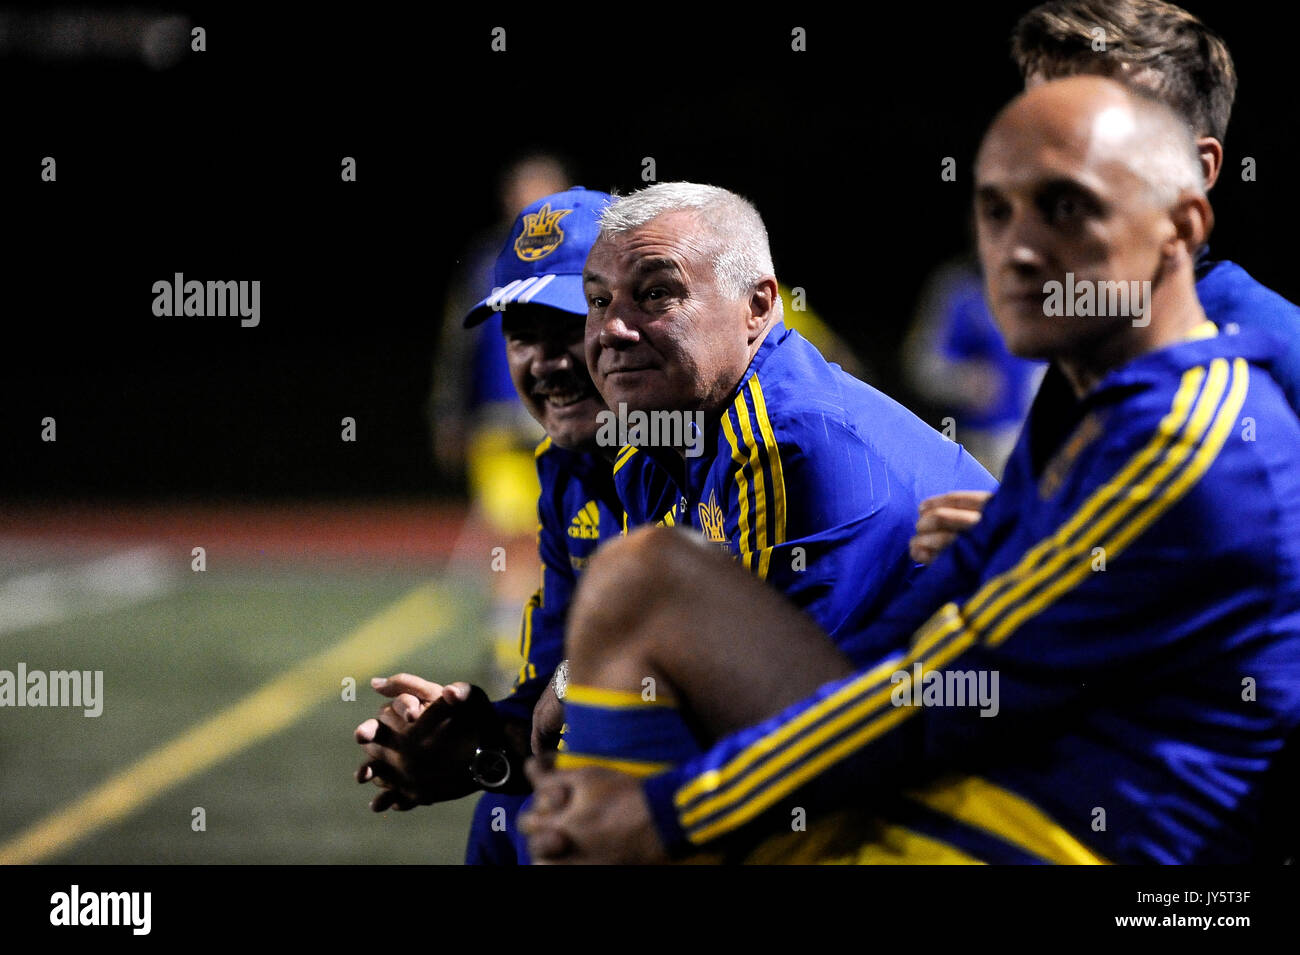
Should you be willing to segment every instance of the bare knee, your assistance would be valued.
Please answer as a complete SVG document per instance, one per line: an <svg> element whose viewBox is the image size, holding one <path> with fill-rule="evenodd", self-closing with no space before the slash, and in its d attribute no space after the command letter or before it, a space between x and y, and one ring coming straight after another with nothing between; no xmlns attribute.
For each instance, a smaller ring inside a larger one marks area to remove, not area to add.
<svg viewBox="0 0 1300 955"><path fill-rule="evenodd" d="M646 637L646 623L655 603L669 591L669 568L661 557L664 535L680 536L664 528L640 528L602 546L583 573L573 599L566 628L566 654L572 661L597 662L607 657L627 654L636 643Z"/></svg>

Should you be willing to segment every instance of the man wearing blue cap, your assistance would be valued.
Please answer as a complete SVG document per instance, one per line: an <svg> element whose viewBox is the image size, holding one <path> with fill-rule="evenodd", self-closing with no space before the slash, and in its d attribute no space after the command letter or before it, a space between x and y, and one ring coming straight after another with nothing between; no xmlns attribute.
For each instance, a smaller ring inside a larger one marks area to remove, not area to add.
<svg viewBox="0 0 1300 955"><path fill-rule="evenodd" d="M384 789L370 804L376 812L457 798L484 789L471 829L467 858L470 864L512 864L519 860L514 819L528 791L520 767L532 744L532 715L561 660L565 614L578 575L601 542L622 532L623 514L611 478L612 448L597 447L598 415L605 407L585 367L583 335L587 307L582 284L583 264L598 231L598 214L611 197L606 193L576 188L540 199L521 212L495 265L493 290L468 312L464 325L469 329L500 313L512 380L525 407L547 433L535 454L540 485L538 543L541 565L541 584L525 606L520 637L521 665L513 689L504 699L489 704L483 690L462 682L440 685L405 674L374 682L377 690L394 701L356 730L369 758L356 775L361 783L372 779Z"/></svg>

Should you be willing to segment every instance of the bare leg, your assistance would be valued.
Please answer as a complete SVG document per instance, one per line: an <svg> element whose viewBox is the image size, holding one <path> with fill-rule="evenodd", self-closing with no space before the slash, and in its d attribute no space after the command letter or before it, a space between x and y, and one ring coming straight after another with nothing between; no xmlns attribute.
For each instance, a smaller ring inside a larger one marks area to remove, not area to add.
<svg viewBox="0 0 1300 955"><path fill-rule="evenodd" d="M643 528L602 548L583 575L571 609L566 639L572 683L642 694L650 677L659 700L673 701L692 728L710 740L758 721L811 694L821 684L851 674L855 669L811 619L716 548L700 543L680 530Z"/></svg>

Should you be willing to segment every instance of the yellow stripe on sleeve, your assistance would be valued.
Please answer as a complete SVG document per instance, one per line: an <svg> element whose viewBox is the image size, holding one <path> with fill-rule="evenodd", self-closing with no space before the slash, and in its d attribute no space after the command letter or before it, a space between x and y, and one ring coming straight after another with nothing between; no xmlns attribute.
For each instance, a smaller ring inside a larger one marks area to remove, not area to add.
<svg viewBox="0 0 1300 955"><path fill-rule="evenodd" d="M739 548L742 562L746 569L752 569L753 545L753 537L748 515L748 487L744 474L744 467L748 459L742 452L728 413L723 413L722 420L724 433L732 450L732 461L737 465L736 476L738 491L738 500Z"/></svg>
<svg viewBox="0 0 1300 955"><path fill-rule="evenodd" d="M569 751L557 751L554 768L562 770L592 767L613 770L627 775L643 778L659 774L671 768L672 763L621 759L575 754Z"/></svg>
<svg viewBox="0 0 1300 955"><path fill-rule="evenodd" d="M828 713L836 709L854 697L902 667L904 658L900 656L883 662L867 673L847 684L816 705L803 712L744 751L724 767L702 774L678 790L675 797L676 804L681 808L703 792L723 786L759 759L778 748L789 739Z"/></svg>
<svg viewBox="0 0 1300 955"><path fill-rule="evenodd" d="M583 705L587 705L610 709L619 709L657 707L675 707L675 701L656 698L651 700L645 700L640 691L623 691L570 683L566 690L565 701Z"/></svg>
<svg viewBox="0 0 1300 955"><path fill-rule="evenodd" d="M735 404L743 438L749 450L747 462L753 480L755 504L752 525L755 530L753 545L753 552L759 556L759 564L758 573L759 579L765 579L766 573L762 558L768 549L766 484L756 441L750 421L750 412L742 389L736 400ZM746 562L747 568L752 566L752 555Z"/></svg>
<svg viewBox="0 0 1300 955"><path fill-rule="evenodd" d="M629 445L621 449L616 456L612 472L613 474L617 474L620 469L633 457L638 450L637 446Z"/></svg>
<svg viewBox="0 0 1300 955"><path fill-rule="evenodd" d="M773 430L758 375L751 377L750 389L754 404L755 413L767 452L773 505L772 546L785 543L787 530L786 495L780 449Z"/></svg>
<svg viewBox="0 0 1300 955"><path fill-rule="evenodd" d="M524 683L535 671L534 665L529 661L532 647L533 613L544 605L545 565L541 570L541 582L538 588L525 604L521 623L520 646L521 666L517 679L517 685Z"/></svg>
<svg viewBox="0 0 1300 955"><path fill-rule="evenodd" d="M1012 569L995 577L983 586L963 609L970 615L981 615L985 606L1014 582L1031 572L1051 555L1076 538L1082 529L1104 508L1113 504L1120 491L1128 486L1169 445L1185 424L1194 399L1205 376L1204 369L1198 366L1185 372L1170 411L1160 423L1152 439L1117 475L1091 495L1069 521L1026 553Z"/></svg>
<svg viewBox="0 0 1300 955"><path fill-rule="evenodd" d="M684 829L732 805L736 807L707 826L688 834L692 842L702 842L749 821L791 792L849 754L856 751L912 715L921 707L891 705L894 684L887 683L860 702L808 736L795 742L728 790L710 799L704 800L680 817ZM976 641L971 631L963 631L930 660L922 663L925 670L940 670ZM856 724L862 724L859 729L784 777L782 771L815 751L822 745ZM770 781L775 781L760 796L748 803L743 802L744 797ZM905 670L913 664L906 661L896 669Z"/></svg>
<svg viewBox="0 0 1300 955"><path fill-rule="evenodd" d="M1146 528L1184 496L1191 485L1203 475L1220 451L1244 401L1249 376L1247 363L1241 358L1235 360L1232 389L1219 411L1209 435L1196 451L1190 462L1168 488L1125 524L1121 524L1115 536L1102 546L1108 559L1113 560ZM1074 547L1075 553L1082 559L1037 597L1011 612L986 638L991 647L1003 642L1027 619L1040 611L1091 573L1090 551L1094 538ZM1218 388L1213 390L1209 384L1189 427L1195 434L1191 437L1184 435L1169 457L1186 458L1193 444L1203 439L1206 421L1223 391L1221 375ZM1139 486L1131 496L1134 505L1148 500L1169 472L1164 468L1159 475ZM1135 508L1130 506L1106 524L1111 527ZM1222 359L1216 359L1210 377L1215 380L1215 368Z"/></svg>

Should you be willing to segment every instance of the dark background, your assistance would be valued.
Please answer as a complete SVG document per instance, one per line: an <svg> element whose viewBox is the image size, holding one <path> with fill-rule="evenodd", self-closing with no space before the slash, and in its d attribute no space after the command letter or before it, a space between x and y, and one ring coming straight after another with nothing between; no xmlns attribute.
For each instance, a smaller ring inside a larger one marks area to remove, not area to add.
<svg viewBox="0 0 1300 955"><path fill-rule="evenodd" d="M424 497L452 490L433 468L425 410L448 279L469 240L495 220L494 182L504 164L532 148L558 151L591 189L638 189L643 156L655 157L658 179L710 181L750 196L768 222L778 272L875 367L878 385L925 413L902 386L896 353L925 275L965 246L971 163L983 126L1019 86L1006 37L1027 3L863 5L850 17L807 16L800 5L762 15L737 8L729 22L710 22L691 7L636 6L597 17L557 5L538 15L361 4L346 15L243 13L191 4L165 5L207 29L207 49L164 71L128 61L48 61L9 46L0 61L0 200L4 227L0 380L0 497L14 502L113 499ZM1189 3L1185 5L1227 38L1241 76L1224 173L1212 196L1219 222L1211 247L1293 300L1300 298L1288 227L1296 219L1296 86L1292 35L1266 20L1266 5ZM151 285L177 272L191 279L262 280L262 324L245 329L234 318L156 318ZM340 182L341 157L357 158L358 182ZM492 27L507 27L507 53L490 52ZM1240 182L1241 157L1257 159L1258 182ZM790 29L808 30L808 52L790 52ZM40 161L57 158L58 183L40 182ZM338 438L344 415L357 418L357 443ZM944 156L957 158L958 182L939 180ZM58 442L39 440L44 416L57 418ZM11 28L25 13L9 4L0 11Z"/></svg>

